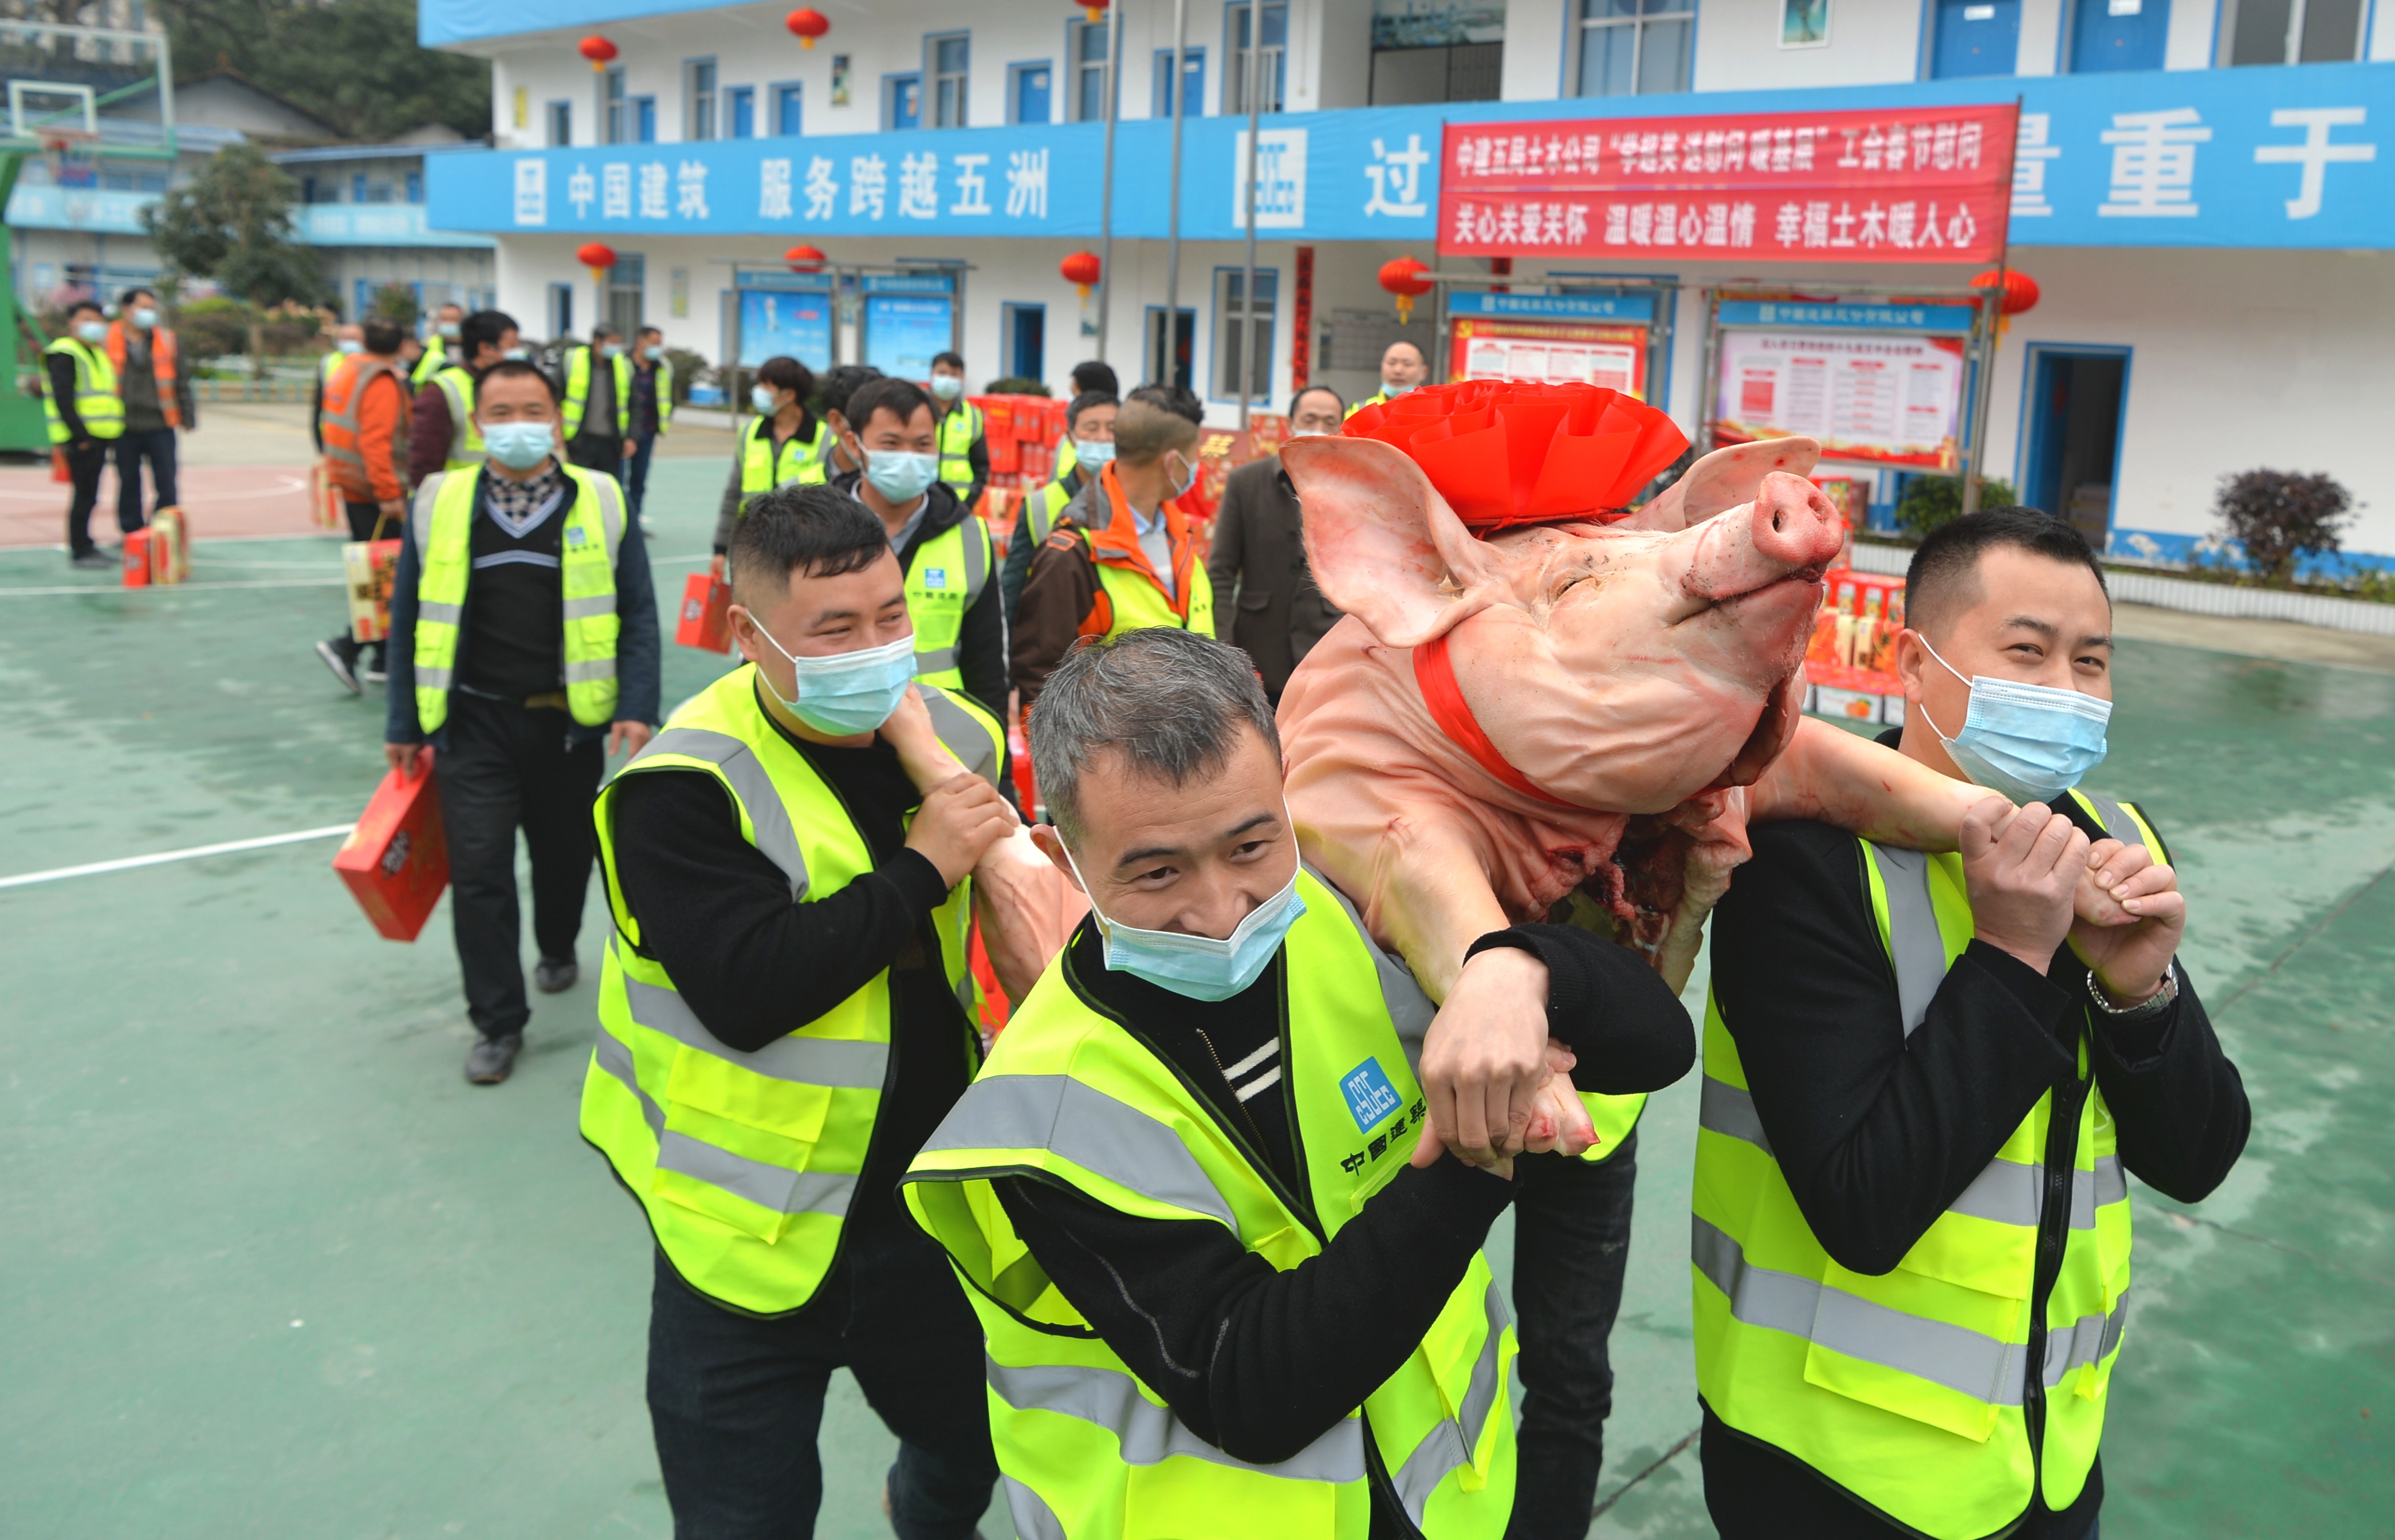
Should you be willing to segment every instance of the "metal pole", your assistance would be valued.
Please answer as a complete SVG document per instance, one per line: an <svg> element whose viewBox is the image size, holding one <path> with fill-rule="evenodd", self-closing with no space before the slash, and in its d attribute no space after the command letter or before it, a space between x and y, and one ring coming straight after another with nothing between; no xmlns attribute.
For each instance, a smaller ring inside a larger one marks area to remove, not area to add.
<svg viewBox="0 0 2395 1540"><path fill-rule="evenodd" d="M1097 356L1100 362L1107 362L1111 303L1111 286L1114 274L1112 208L1114 200L1116 125L1118 114L1119 73L1122 47L1122 6L1118 3L1109 10L1107 22L1109 57L1104 85L1105 163L1102 207L1101 274L1099 284L1099 326Z"/></svg>
<svg viewBox="0 0 2395 1540"><path fill-rule="evenodd" d="M1980 320L1981 339L1976 399L1972 404L1971 436L1965 467L1960 513L1966 516L1978 511L1980 500L1980 479L1985 439L1994 383L1994 369L2004 287L2000 284L1987 291Z"/></svg>
<svg viewBox="0 0 2395 1540"><path fill-rule="evenodd" d="M1256 185L1258 153L1260 17L1257 0L1250 0L1246 7L1247 52L1245 86L1248 112L1248 134L1245 204L1247 236L1246 261L1242 288L1242 313L1241 368L1246 376L1240 387L1238 427L1242 432L1248 429L1255 374L1254 293L1257 268Z"/></svg>
<svg viewBox="0 0 2395 1540"><path fill-rule="evenodd" d="M1171 82L1172 112L1167 290L1165 312L1165 342L1161 362L1164 379L1158 383L1177 384L1178 321L1178 282L1183 152L1183 125L1186 82L1185 60L1185 22L1186 0L1174 0L1174 46L1169 77Z"/></svg>

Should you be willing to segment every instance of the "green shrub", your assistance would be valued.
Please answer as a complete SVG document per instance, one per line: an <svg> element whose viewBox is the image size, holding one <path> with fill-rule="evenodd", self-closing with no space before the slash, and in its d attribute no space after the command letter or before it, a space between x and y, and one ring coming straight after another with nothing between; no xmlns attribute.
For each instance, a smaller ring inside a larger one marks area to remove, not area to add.
<svg viewBox="0 0 2395 1540"><path fill-rule="evenodd" d="M194 300L181 306L174 322L185 349L194 357L208 358L243 354L247 350L249 328L255 315L252 307L243 301L227 296Z"/></svg>
<svg viewBox="0 0 2395 1540"><path fill-rule="evenodd" d="M1961 477L1920 476L1909 481L1896 509L1897 524L1915 542L1961 514L1963 484ZM1981 477L1978 507L2005 507L2015 503L2018 495L2011 484L1998 478Z"/></svg>
<svg viewBox="0 0 2395 1540"><path fill-rule="evenodd" d="M1025 395L1047 397L1052 394L1045 382L1018 376L1004 376L988 382L983 394L989 395Z"/></svg>
<svg viewBox="0 0 2395 1540"><path fill-rule="evenodd" d="M698 352L686 349L668 347L666 352L666 361L673 370L673 392L676 404L687 404L691 388L709 368L707 359Z"/></svg>

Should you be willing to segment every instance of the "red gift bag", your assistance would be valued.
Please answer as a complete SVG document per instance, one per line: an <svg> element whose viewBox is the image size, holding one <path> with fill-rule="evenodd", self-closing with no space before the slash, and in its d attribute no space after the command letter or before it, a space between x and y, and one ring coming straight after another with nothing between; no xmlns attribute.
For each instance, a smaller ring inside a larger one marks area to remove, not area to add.
<svg viewBox="0 0 2395 1540"><path fill-rule="evenodd" d="M720 652L731 652L728 614L730 585L708 573L694 573L686 579L676 638L678 644Z"/></svg>
<svg viewBox="0 0 2395 1540"><path fill-rule="evenodd" d="M332 863L380 935L390 940L414 941L448 883L448 859L431 766L432 750L419 751L417 774L411 779L393 770L387 774Z"/></svg>
<svg viewBox="0 0 2395 1540"><path fill-rule="evenodd" d="M122 565L121 583L124 587L148 586L152 583L152 531L147 528L127 533L124 539L121 549Z"/></svg>

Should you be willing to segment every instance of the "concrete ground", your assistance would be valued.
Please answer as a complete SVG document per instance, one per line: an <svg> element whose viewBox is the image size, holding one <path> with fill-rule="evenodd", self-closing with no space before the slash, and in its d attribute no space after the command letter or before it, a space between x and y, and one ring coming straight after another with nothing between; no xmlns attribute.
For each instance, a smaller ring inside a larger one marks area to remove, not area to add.
<svg viewBox="0 0 2395 1540"><path fill-rule="evenodd" d="M377 941L328 870L333 837L33 882L9 880L113 860L346 825L380 775L378 704L340 694L308 648L341 621L337 541L311 533L212 545L195 503L201 542L190 587L126 592L38 547L0 553L0 1337L10 1345L0 1399L0 1533L64 1536L668 1534L642 1396L649 1244L641 1218L574 1131L576 1096L593 1031L594 967L573 993L536 1000L527 1059L504 1088L468 1087L457 1073L468 1041L444 905L414 946ZM2386 1003L2395 975L2395 659L2284 660L2294 648L2258 623L2211 622L2192 647L2124 607L2112 754L2092 786L2142 798L2176 848L2194 913L2186 961L2254 1095L2254 1141L2222 1193L2191 1212L2137 1187L2137 1281L2107 1441L2108 1540L2190 1535L2383 1534L2395 1489L2384 1426L2395 1404L2395 1041ZM1684 1255L1696 1078L1656 1097L1647 1115L1599 1536L1704 1536ZM824 1426L825 1536L886 1534L876 1494L893 1444L841 1375ZM676 437L652 494L662 610L705 555L726 447ZM196 467L218 432L247 435L248 466L295 464L290 409L223 407L191 441ZM668 702L717 677L727 660L668 644ZM594 888L581 953L592 964L605 917ZM1491 1245L1509 1270L1510 1227Z"/></svg>

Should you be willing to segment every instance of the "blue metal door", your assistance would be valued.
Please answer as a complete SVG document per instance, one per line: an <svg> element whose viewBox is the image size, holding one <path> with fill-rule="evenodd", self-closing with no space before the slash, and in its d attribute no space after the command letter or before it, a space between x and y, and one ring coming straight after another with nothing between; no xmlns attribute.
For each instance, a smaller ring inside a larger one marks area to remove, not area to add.
<svg viewBox="0 0 2395 1540"><path fill-rule="evenodd" d="M1006 306L1011 339L1010 373L1018 378L1035 380L1044 379L1044 305L1018 305Z"/></svg>
<svg viewBox="0 0 2395 1540"><path fill-rule="evenodd" d="M1031 66L1018 70L1016 80L1015 121L1020 124L1045 124L1051 121L1051 70L1045 66Z"/></svg>
<svg viewBox="0 0 2395 1540"><path fill-rule="evenodd" d="M919 72L890 77L890 127L893 129L911 129L920 126L921 112L921 78Z"/></svg>
<svg viewBox="0 0 2395 1540"><path fill-rule="evenodd" d="M1932 70L1934 79L2015 73L2017 64L2021 0L1938 0Z"/></svg>
<svg viewBox="0 0 2395 1540"><path fill-rule="evenodd" d="M2071 69L2076 72L2163 69L2171 0L2077 0Z"/></svg>

